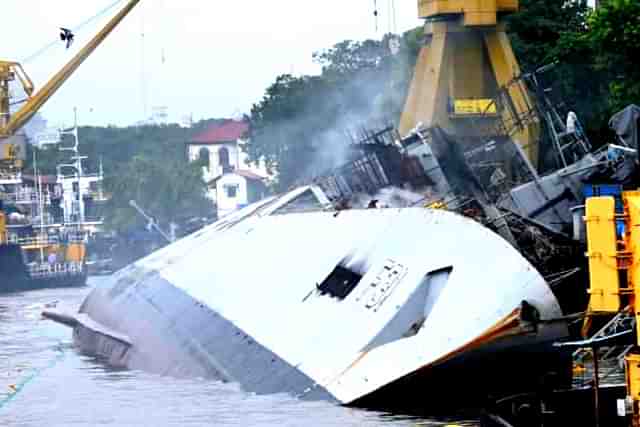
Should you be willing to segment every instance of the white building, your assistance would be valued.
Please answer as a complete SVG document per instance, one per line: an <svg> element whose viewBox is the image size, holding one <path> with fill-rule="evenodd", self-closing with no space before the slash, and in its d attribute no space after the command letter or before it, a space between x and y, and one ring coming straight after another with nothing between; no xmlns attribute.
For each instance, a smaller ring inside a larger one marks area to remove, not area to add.
<svg viewBox="0 0 640 427"><path fill-rule="evenodd" d="M238 169L234 171L222 174L208 183L211 192L216 195L216 201L218 217L222 217L236 210L261 199L266 196L266 187L264 183L264 177L260 176L249 170Z"/></svg>
<svg viewBox="0 0 640 427"><path fill-rule="evenodd" d="M248 130L248 124L242 121L228 120L222 123L214 124L187 143L187 154L189 161L196 161L204 156L208 158L203 169L203 177L209 188L209 197L216 202L218 217L221 217L237 209L264 197L266 193L265 181L267 177L266 168L247 165L247 156L240 147L246 142L245 136Z"/></svg>

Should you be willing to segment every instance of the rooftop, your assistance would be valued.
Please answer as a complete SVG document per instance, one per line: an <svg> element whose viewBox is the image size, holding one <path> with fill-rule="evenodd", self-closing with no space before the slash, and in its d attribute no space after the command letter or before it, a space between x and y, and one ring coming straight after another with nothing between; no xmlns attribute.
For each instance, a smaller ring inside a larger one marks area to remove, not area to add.
<svg viewBox="0 0 640 427"><path fill-rule="evenodd" d="M208 185L212 185L225 175L235 174L243 177L249 180L262 181L266 179L265 177L255 173L253 171L242 169L238 169L218 176L207 183Z"/></svg>
<svg viewBox="0 0 640 427"><path fill-rule="evenodd" d="M191 139L190 143L205 144L214 144L228 142L234 142L243 137L247 132L249 128L248 123L243 121L228 120L221 124L214 124L210 126L205 130Z"/></svg>

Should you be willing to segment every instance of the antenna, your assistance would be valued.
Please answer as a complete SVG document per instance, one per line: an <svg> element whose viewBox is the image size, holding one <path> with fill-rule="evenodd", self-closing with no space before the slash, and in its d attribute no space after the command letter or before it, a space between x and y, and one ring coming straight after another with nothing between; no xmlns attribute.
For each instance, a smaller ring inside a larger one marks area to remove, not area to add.
<svg viewBox="0 0 640 427"><path fill-rule="evenodd" d="M140 60L141 58L140 67L140 77L141 93L141 97L143 112L143 121L146 121L148 119L147 114L147 89L146 82L145 43L145 12L146 8L141 4L141 20L140 24L141 26L140 37L141 35L140 41L141 45L140 46Z"/></svg>
<svg viewBox="0 0 640 427"><path fill-rule="evenodd" d="M391 2L391 7L392 25L393 23L392 31L395 35L397 32L396 12L395 4L395 0L390 0Z"/></svg>

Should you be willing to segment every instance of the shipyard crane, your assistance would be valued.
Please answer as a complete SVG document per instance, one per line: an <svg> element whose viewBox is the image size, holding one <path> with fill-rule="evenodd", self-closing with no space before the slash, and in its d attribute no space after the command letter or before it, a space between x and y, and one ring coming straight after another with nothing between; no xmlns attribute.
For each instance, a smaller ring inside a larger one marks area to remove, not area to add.
<svg viewBox="0 0 640 427"><path fill-rule="evenodd" d="M59 71L39 90L34 93L34 85L20 64L16 62L0 60L0 145L2 152L0 159L3 163L4 167L19 168L20 164L19 154L20 150L16 134L39 110L95 50L141 0L130 0L117 15L110 20L103 29L99 32ZM27 96L26 101L13 115L10 110L11 103L9 85L17 77Z"/></svg>
<svg viewBox="0 0 640 427"><path fill-rule="evenodd" d="M425 43L420 52L400 123L400 134L406 135L419 124L429 127L438 125L461 139L479 137L495 137L497 132L504 132L497 123L500 119L510 119L526 115L531 111L531 101L524 83L515 79L520 75L520 69L514 54L502 20L505 15L519 10L519 0L418 0L419 17L425 19ZM539 122L535 118L525 121L518 120L514 130L509 134L524 150L533 164L537 163ZM504 117L508 113L511 117Z"/></svg>
<svg viewBox="0 0 640 427"><path fill-rule="evenodd" d="M37 92L32 81L18 62L0 60L0 180L9 178L21 169L24 156L24 136L16 134L39 110L56 92L79 67L134 8L141 0L129 0L123 8L61 69ZM9 84L17 79L19 81L27 97L23 105L12 114L11 110L12 101ZM5 243L6 237L5 227L6 219L3 213L0 199L0 244Z"/></svg>

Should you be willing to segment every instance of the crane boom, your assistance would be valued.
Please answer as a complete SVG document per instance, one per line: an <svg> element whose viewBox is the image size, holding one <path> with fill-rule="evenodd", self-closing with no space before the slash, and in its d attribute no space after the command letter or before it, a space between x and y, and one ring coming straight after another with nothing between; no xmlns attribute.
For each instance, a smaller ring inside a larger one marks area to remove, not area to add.
<svg viewBox="0 0 640 427"><path fill-rule="evenodd" d="M11 136L29 121L47 101L77 69L95 50L113 30L131 11L141 0L130 0L122 10L108 22L106 26L57 73L39 90L14 114L10 118L4 127L0 127L0 138Z"/></svg>

